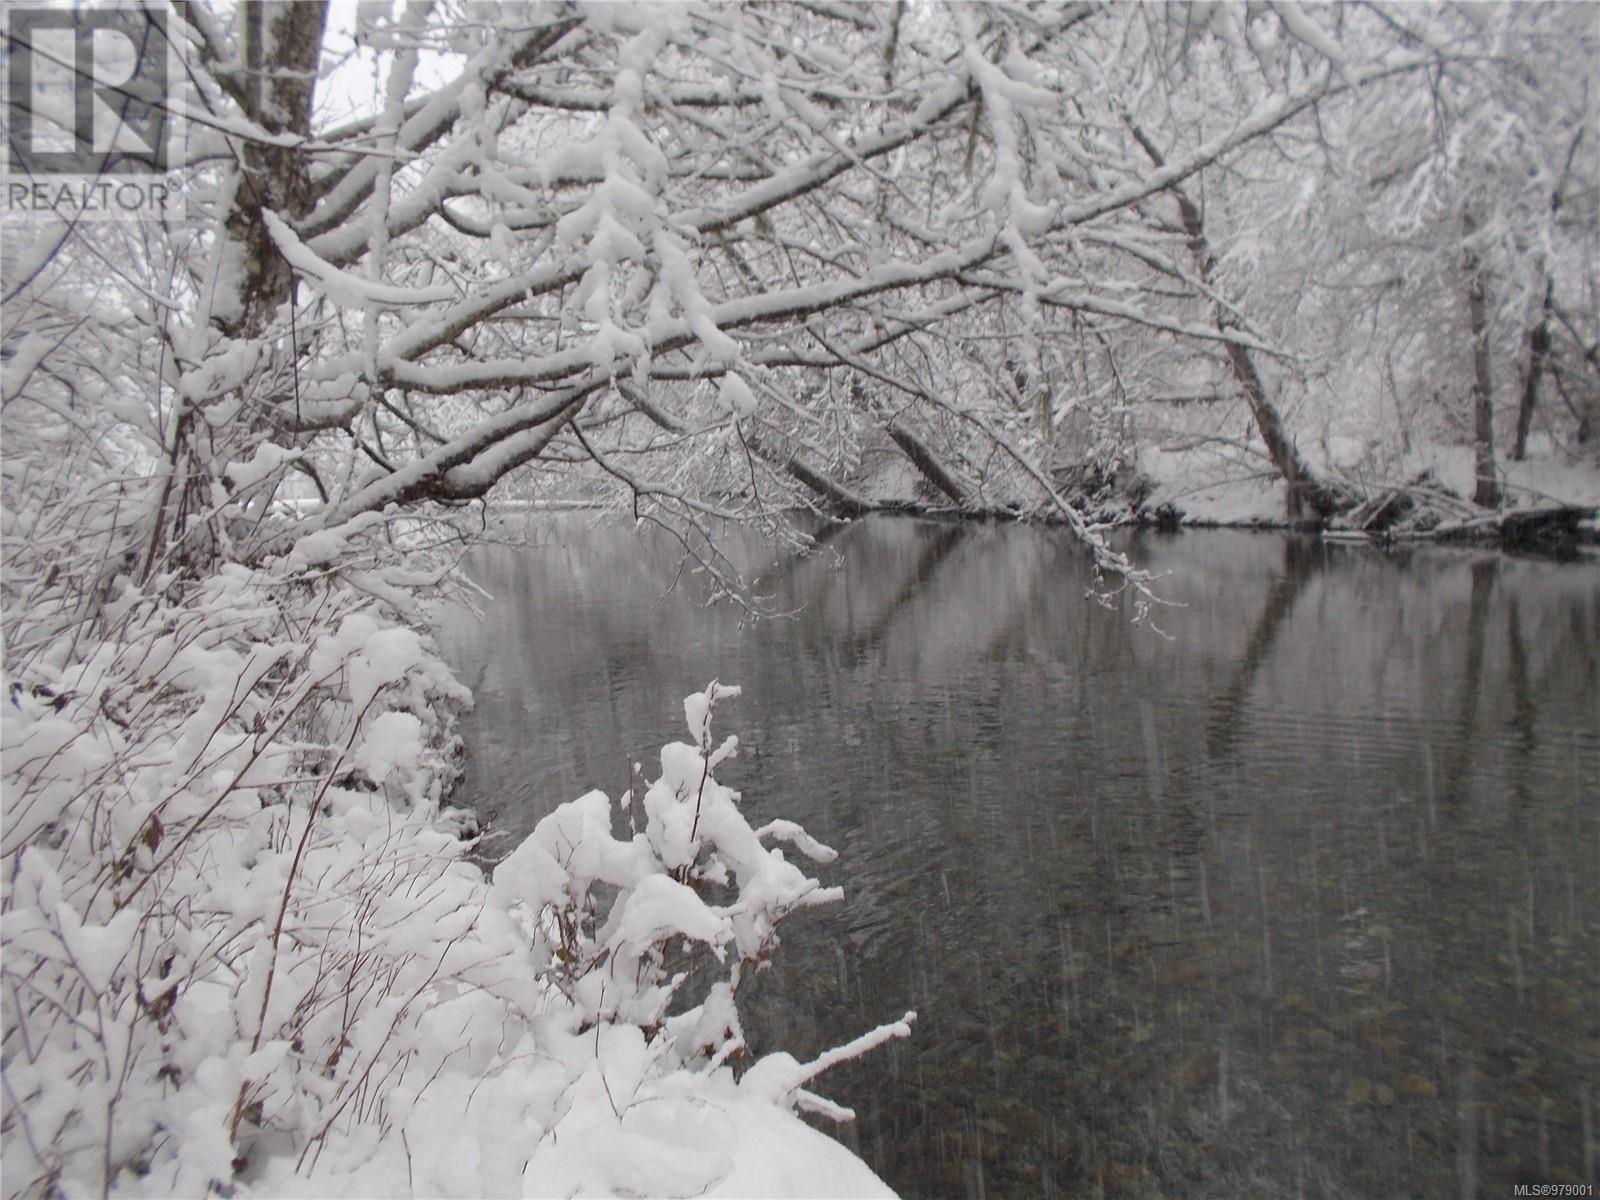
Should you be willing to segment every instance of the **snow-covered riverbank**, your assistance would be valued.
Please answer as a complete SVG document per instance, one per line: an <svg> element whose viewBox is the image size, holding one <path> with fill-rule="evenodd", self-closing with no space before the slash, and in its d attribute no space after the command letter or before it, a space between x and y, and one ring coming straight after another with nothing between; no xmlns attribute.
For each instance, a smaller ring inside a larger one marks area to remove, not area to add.
<svg viewBox="0 0 1600 1200"><path fill-rule="evenodd" d="M1181 452L1150 449L1140 454L1139 465L1154 484L1145 506L1152 512L1165 506L1181 514L1184 523L1189 525L1263 527L1284 523L1284 482L1268 466L1251 472L1245 454L1212 447L1194 447ZM1363 496L1373 496L1426 475L1441 496L1464 498L1472 494L1475 466L1470 446L1422 445L1386 464L1382 470L1363 468L1362 446L1337 439L1317 461L1322 469L1337 473ZM1600 462L1577 459L1544 446L1541 452L1523 461L1505 460L1499 463L1504 494L1513 505L1526 508L1552 504L1600 507Z"/></svg>
<svg viewBox="0 0 1600 1200"><path fill-rule="evenodd" d="M910 1031L898 1020L809 1065L777 1053L735 1072L746 1059L735 1002L738 980L775 949L774 926L790 909L834 898L763 839L827 860L832 854L784 821L753 831L712 771L738 743L711 741L710 711L737 691L714 686L684 703L692 740L663 748L660 779L618 808L598 791L560 807L486 880L439 813L456 768L455 715L468 700L423 633L397 620L339 573L226 567L195 586L120 590L91 624L52 624L47 600L8 648L4 750L5 1191L7 1195L877 1195L889 1190L843 1147L800 1122L795 1108L845 1115L804 1087L826 1066ZM682 968L695 953L724 964L705 996L684 996Z"/></svg>

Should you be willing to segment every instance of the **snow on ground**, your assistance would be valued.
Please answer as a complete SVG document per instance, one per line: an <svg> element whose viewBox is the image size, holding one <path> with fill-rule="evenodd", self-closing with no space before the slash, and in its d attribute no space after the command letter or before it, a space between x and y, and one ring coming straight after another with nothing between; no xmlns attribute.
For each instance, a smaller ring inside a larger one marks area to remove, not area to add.
<svg viewBox="0 0 1600 1200"><path fill-rule="evenodd" d="M1156 483L1145 507L1152 511L1167 506L1183 514L1185 523L1238 525L1267 524L1282 521L1285 507L1283 482L1264 457L1257 459L1235 454L1222 455L1209 448L1172 451L1151 447L1140 451L1137 468Z"/></svg>
<svg viewBox="0 0 1600 1200"><path fill-rule="evenodd" d="M1573 458L1546 445L1530 444L1528 460L1520 462L1501 459L1498 465L1503 490L1509 503L1522 507L1554 505L1600 506L1600 462ZM1412 478L1429 467L1445 487L1463 497L1471 496L1474 484L1474 460L1471 448L1434 446L1415 450L1403 458L1399 474L1406 478Z"/></svg>

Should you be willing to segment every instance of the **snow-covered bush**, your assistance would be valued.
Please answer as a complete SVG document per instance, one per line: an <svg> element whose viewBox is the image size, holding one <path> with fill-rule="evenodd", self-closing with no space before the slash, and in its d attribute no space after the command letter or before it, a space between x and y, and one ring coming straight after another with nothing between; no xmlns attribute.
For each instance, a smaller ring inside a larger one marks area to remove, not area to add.
<svg viewBox="0 0 1600 1200"><path fill-rule="evenodd" d="M831 898L760 837L785 839L822 858L829 854L784 822L753 832L711 770L734 746L710 747L709 710L733 690L715 687L688 702L697 744L666 747L661 779L638 797L645 824L627 843L612 837L610 804L597 792L557 809L487 882L437 817L454 769L453 713L468 698L426 640L374 599L373 579L288 557L258 569L226 564L199 582L114 583L92 623L11 623L4 688L3 976L4 1194L699 1194L709 1188L784 1191L784 1162L836 1161L842 1191L882 1188L858 1161L791 1115L797 1104L841 1115L803 1088L835 1055L806 1066L778 1054L735 1078L729 1064L743 1049L734 999L741 971L771 951L774 925L790 908ZM687 942L729 965L699 1003L674 1002L684 976L667 970ZM850 1054L907 1030L898 1022L844 1049ZM800 1191L829 1186L808 1172L790 1181ZM727 903L708 903L705 889L727 883Z"/></svg>
<svg viewBox="0 0 1600 1200"><path fill-rule="evenodd" d="M385 1036L400 1032L427 986L472 975L471 867L455 862L453 839L430 828L453 773L453 707L468 698L419 633L394 623L343 575L280 564L270 571L228 566L193 584L115 585L97 618L71 638L32 614L42 645L9 645L3 742L6 807L3 839L5 1170L7 1193L97 1193L112 1185L198 1195L291 1131L312 1142L372 1105Z"/></svg>
<svg viewBox="0 0 1600 1200"><path fill-rule="evenodd" d="M776 926L790 911L839 899L840 889L824 888L763 841L786 841L816 861L832 861L835 853L786 820L753 829L737 806L740 794L717 781L711 772L736 752L737 737L715 744L710 727L715 704L740 692L716 682L683 701L691 742L663 746L660 778L646 787L636 768L634 788L621 797L635 831L627 842L612 836L611 803L597 790L558 808L493 872L493 895L531 934L535 966L560 991L545 1027L545 1052L562 1057L568 1087L523 1174L526 1192L541 1195L851 1195L888 1193L863 1164L791 1116L796 1108L844 1120L854 1115L804 1087L826 1069L909 1032L911 1013L803 1065L782 1051L760 1058L736 1082L730 1063L747 1052L735 1000L743 973L764 963L777 945ZM696 1004L675 1003L690 976L678 947L698 947L727 967ZM707 902L712 891L724 894L726 903Z"/></svg>

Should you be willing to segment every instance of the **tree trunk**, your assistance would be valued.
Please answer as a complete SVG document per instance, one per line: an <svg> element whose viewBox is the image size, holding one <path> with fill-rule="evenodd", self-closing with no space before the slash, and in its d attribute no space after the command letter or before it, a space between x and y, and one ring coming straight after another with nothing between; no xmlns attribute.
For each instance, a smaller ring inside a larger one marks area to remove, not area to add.
<svg viewBox="0 0 1600 1200"><path fill-rule="evenodd" d="M1539 321L1529 334L1527 367L1518 410L1515 440L1512 457L1516 461L1525 461L1527 440L1531 429L1531 422L1538 398L1538 392L1551 346L1550 321L1553 296L1553 281L1548 279Z"/></svg>
<svg viewBox="0 0 1600 1200"><path fill-rule="evenodd" d="M1299 519L1308 509L1318 517L1328 517L1347 505L1337 489L1319 480L1302 459L1286 431L1276 406L1272 403L1251 352L1244 346L1230 340L1224 342L1231 370L1244 395L1271 461L1286 482L1286 508L1289 519ZM1176 200L1191 255L1199 270L1202 281L1213 286L1217 262L1205 232L1202 213L1183 187L1175 184L1168 189ZM1131 133L1157 168L1166 166L1164 156L1144 132L1129 119ZM1220 303L1213 302L1213 321L1218 331L1226 334L1230 326L1226 311Z"/></svg>
<svg viewBox="0 0 1600 1200"><path fill-rule="evenodd" d="M929 448L911 432L899 426L893 426L888 429L889 436L925 477L956 504L965 508L967 502L965 490L950 472L946 470Z"/></svg>
<svg viewBox="0 0 1600 1200"><path fill-rule="evenodd" d="M220 253L221 261L235 267L220 274L208 302L207 321L213 332L231 340L263 336L279 308L293 297L294 275L267 230L262 211L271 210L291 221L308 213L314 198L305 154L299 146L280 146L246 138L238 151L224 237L230 245ZM326 16L326 0L242 0L240 18L243 72L212 62L213 76L252 122L269 133L308 138ZM147 578L166 554L175 565L204 569L220 548L212 516L215 462L224 461L230 449L242 453L253 439L266 434L278 422L259 405L246 405L221 437L201 409L181 401L175 413L166 474L141 555L140 578Z"/></svg>
<svg viewBox="0 0 1600 1200"><path fill-rule="evenodd" d="M252 140L245 142L228 232L245 250L237 296L222 318L223 331L233 337L259 334L293 291L292 271L270 238L261 214L267 208L291 221L308 213L314 198L307 166L309 159L297 146L274 146ZM326 0L295 0L289 3L245 0L242 7L246 69L242 99L245 115L270 133L308 137L326 15Z"/></svg>
<svg viewBox="0 0 1600 1200"><path fill-rule="evenodd" d="M1471 241L1478 228L1475 217L1469 212L1464 212L1462 219L1469 322L1472 345L1473 373L1471 395L1474 431L1475 476L1474 503L1484 507L1498 507L1500 500L1494 453L1492 389L1489 349L1487 283L1476 250Z"/></svg>

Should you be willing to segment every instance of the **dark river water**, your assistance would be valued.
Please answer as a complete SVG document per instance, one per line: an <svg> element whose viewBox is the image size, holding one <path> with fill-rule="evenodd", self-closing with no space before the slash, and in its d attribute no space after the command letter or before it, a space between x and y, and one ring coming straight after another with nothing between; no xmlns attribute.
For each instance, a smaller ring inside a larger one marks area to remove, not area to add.
<svg viewBox="0 0 1600 1200"><path fill-rule="evenodd" d="M718 714L718 733L738 732L741 752L718 776L743 791L754 821L792 817L842 855L818 873L848 898L790 921L775 963L743 1004L752 1043L805 1058L914 1007L914 1038L826 1076L818 1089L860 1114L837 1134L905 1196L1511 1197L1516 1183L1592 1181L1600 1142L1600 567L1432 549L1390 554L1268 534L1195 532L1130 540L1130 554L1165 577L1159 635L1085 599L1087 562L1061 531L871 519L845 528L805 560L734 539L790 618L742 625L736 610L701 606L672 542L572 514L531 519L529 547L480 550L469 571L493 598L444 629L445 649L476 694L463 799L493 818L500 854L554 805L595 786L619 795L635 759L653 776L660 743L684 738L680 698L716 677L746 690Z"/></svg>

